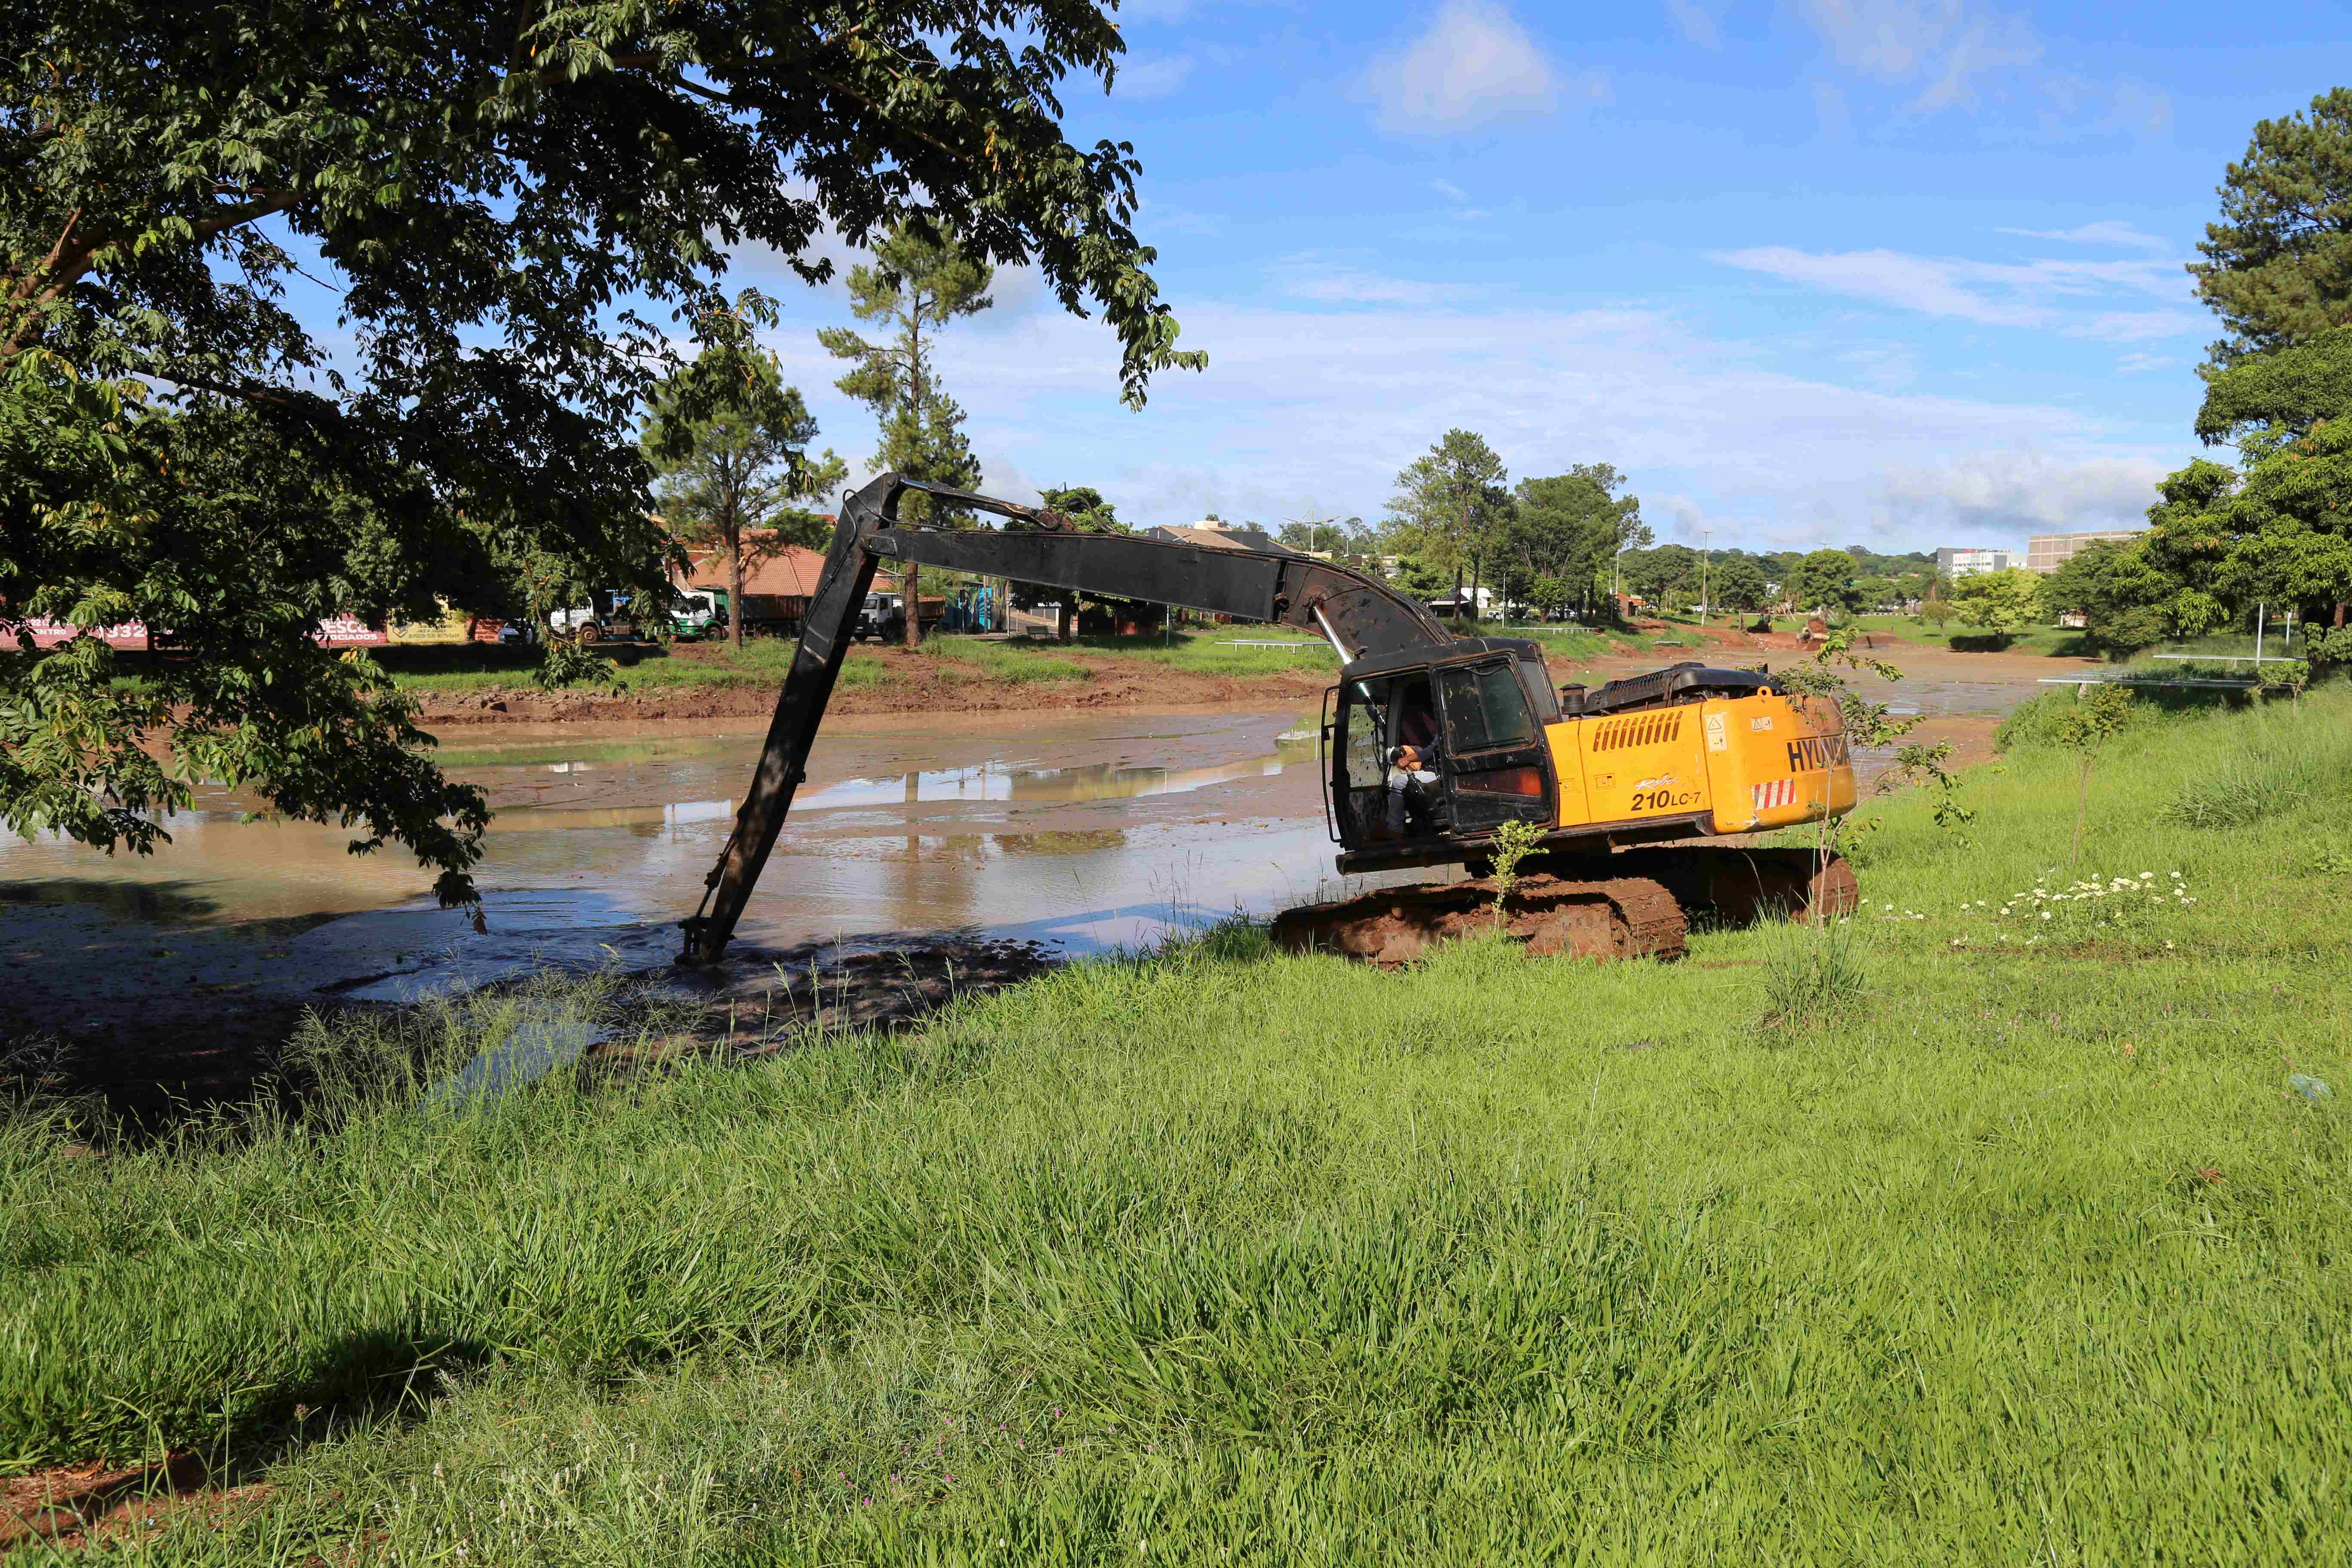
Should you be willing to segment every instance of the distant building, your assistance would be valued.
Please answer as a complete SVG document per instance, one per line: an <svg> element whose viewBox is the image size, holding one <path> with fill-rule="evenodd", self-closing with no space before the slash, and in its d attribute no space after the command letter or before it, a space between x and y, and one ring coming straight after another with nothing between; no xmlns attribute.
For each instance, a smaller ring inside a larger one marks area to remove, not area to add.
<svg viewBox="0 0 2352 1568"><path fill-rule="evenodd" d="M2035 535L2029 539L2027 563L2029 570L2043 574L2054 572L2089 544L2102 542L2125 542L2147 533L2147 529L2122 529Z"/></svg>
<svg viewBox="0 0 2352 1568"><path fill-rule="evenodd" d="M1978 574L2005 571L2010 568L2011 556L2008 552L1987 549L1943 547L1935 553L1937 574L1949 581Z"/></svg>
<svg viewBox="0 0 2352 1568"><path fill-rule="evenodd" d="M1148 536L1163 542L1228 550L1248 550L1272 553L1297 555L1306 553L1288 549L1261 531L1245 525L1235 525L1213 517L1191 525L1154 527Z"/></svg>

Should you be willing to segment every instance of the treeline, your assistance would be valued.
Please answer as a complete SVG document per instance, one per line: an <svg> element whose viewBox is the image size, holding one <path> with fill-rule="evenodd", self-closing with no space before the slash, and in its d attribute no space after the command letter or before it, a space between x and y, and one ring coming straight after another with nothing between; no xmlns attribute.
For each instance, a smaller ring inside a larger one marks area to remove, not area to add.
<svg viewBox="0 0 2352 1568"><path fill-rule="evenodd" d="M2308 112L2258 123L2245 160L2231 165L2220 190L2223 211L2199 247L2205 259L2190 266L2200 297L2221 317L2230 335L2213 345L2195 432L2207 446L2235 447L2235 466L2200 458L2164 479L2148 513L2149 531L2128 543L2095 545L2072 559L2041 586L2048 607L2084 615L2091 643L2117 658L2161 642L2246 625L2261 605L2274 620L2291 612L2319 633L2307 645L2315 661L2352 663L2352 279L2344 260L2352 243L2352 90L2338 88L2314 100Z"/></svg>
<svg viewBox="0 0 2352 1568"><path fill-rule="evenodd" d="M1622 579L1629 593L1656 606L1677 607L1703 603L1720 608L1746 612L1783 605L1797 610L1863 610L1900 607L1927 598L1937 588L1933 557L1924 552L1885 556L1858 545L1806 552L1748 552L1738 547L1704 552L1671 542L1651 550L1628 552L1622 561Z"/></svg>
<svg viewBox="0 0 2352 1568"><path fill-rule="evenodd" d="M1706 605L1727 611L1756 612L1776 605L1838 609L1897 605L1928 595L1935 579L1932 558L1924 553L1883 555L1856 545L1841 550L1752 552L1734 547L1705 552L1679 543L1657 544L1624 476L1607 463L1575 464L1563 473L1511 481L1505 463L1482 435L1457 427L1399 472L1383 523L1290 523L1277 535L1286 545L1321 552L1389 577L1410 593L1475 600L1482 588L1540 612L1571 609L1590 619L1619 591L1658 607Z"/></svg>

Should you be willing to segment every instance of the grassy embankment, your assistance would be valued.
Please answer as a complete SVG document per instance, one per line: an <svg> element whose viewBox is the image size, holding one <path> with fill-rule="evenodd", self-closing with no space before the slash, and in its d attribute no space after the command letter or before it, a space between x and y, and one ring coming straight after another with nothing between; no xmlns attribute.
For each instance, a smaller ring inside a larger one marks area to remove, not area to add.
<svg viewBox="0 0 2352 1568"><path fill-rule="evenodd" d="M2343 1494L2352 1405L2346 1117L2352 1114L2352 692L2245 712L2149 722L2114 741L2095 776L2082 868L2105 896L2066 900L2076 771L2066 753L2029 748L1969 777L1969 843L1938 830L1916 795L1874 804L1857 846L1867 907L1825 939L1801 928L1699 933L1689 963L1594 967L1468 943L1406 973L1269 953L1245 927L1138 960L1088 963L949 1013L909 1037L821 1039L789 1058L604 1085L565 1072L497 1102L451 1110L379 1088L334 1124L188 1138L184 1147L79 1156L57 1122L22 1113L0 1134L0 1465L192 1447L267 1467L272 1490L218 1526L198 1515L130 1549L153 1562L872 1563L2324 1562L2352 1552ZM453 1061L512 1026L516 1004L489 1004L406 1046Z"/></svg>
<svg viewBox="0 0 2352 1568"><path fill-rule="evenodd" d="M2251 629L2171 642L2142 651L2124 662L2140 674L2251 674L2253 666L2247 662L2231 663L2223 656L2254 656L2258 640ZM1965 651L1990 646L1989 634L1953 622L1941 630L1905 615L1856 616L1856 625L1874 635L1923 646ZM2098 658L2077 629L2036 626L2016 633L2004 646L2001 651L2075 658ZM2298 652L2303 646L2301 637L2291 641L2274 627L2259 644L2263 656L2275 658ZM1801 622L1788 620L1785 626L1792 630ZM2195 662L2193 656L2202 656L2207 662Z"/></svg>

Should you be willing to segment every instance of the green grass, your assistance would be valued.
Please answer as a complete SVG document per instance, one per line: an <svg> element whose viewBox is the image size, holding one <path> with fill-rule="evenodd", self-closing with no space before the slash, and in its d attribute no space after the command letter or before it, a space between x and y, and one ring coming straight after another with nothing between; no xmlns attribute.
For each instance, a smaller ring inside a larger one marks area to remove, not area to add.
<svg viewBox="0 0 2352 1568"><path fill-rule="evenodd" d="M1903 615L1867 615L1854 617L1854 625L1876 637L1890 637L1919 646L1959 651L2002 651L2018 654L2073 658L2092 657L2082 644L2082 634L2075 630L2042 626L2030 626L2011 635L1997 650L1993 636L1953 618L1942 629ZM1790 620L1787 629L1795 629L1802 622Z"/></svg>
<svg viewBox="0 0 2352 1568"><path fill-rule="evenodd" d="M615 663L615 672L634 696L695 687L740 686L771 689L780 685L790 667L795 645L792 639L748 638L740 655L717 644L667 655L657 649L642 650L632 663ZM530 689L538 650L463 647L395 647L370 651L393 672L397 688L418 692L476 693L487 688ZM854 658L842 673L843 684L864 684L881 678L879 669L854 673L860 662Z"/></svg>
<svg viewBox="0 0 2352 1568"><path fill-rule="evenodd" d="M192 1447L265 1469L274 1491L218 1528L196 1517L124 1549L164 1562L736 1563L2331 1563L2352 1550L2343 1434L2352 1418L2351 1172L2352 878L2325 854L2352 832L2345 775L2239 826L2192 827L2167 814L2220 755L2343 744L2352 694L2134 729L2100 762L2082 868L2068 868L2074 760L2032 745L1968 777L1969 841L1938 830L1916 795L1873 800L1853 839L1867 904L1824 953L1790 928L1699 933L1684 964L1542 963L1478 942L1399 973L1271 952L1242 926L1153 955L1089 963L955 1009L910 1037L817 1039L790 1057L621 1081L566 1071L490 1104L426 1109L415 1086L559 997L494 1000L310 1047L347 1093L339 1112L87 1157L56 1113L23 1111L0 1132L0 1452L16 1465ZM577 1001L616 1029L661 1028L604 990ZM2337 1098L2307 1100L2288 1075L2327 1079Z"/></svg>

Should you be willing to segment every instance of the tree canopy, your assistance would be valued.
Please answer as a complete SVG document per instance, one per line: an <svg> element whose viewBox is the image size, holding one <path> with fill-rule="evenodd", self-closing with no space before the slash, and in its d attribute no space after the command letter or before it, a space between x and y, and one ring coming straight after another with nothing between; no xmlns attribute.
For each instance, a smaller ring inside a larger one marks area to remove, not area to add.
<svg viewBox="0 0 2352 1568"><path fill-rule="evenodd" d="M1751 557L1738 554L1717 563L1710 573L1709 596L1717 605L1735 611L1752 612L1763 609L1769 597L1769 585L1761 565Z"/></svg>
<svg viewBox="0 0 2352 1568"><path fill-rule="evenodd" d="M1482 437L1465 429L1453 429L1399 473L1390 502L1391 533L1402 552L1420 555L1435 566L1452 569L1458 595L1464 566L1478 559L1491 542L1490 535L1509 511L1511 497L1504 486L1507 475L1504 463Z"/></svg>
<svg viewBox="0 0 2352 1568"><path fill-rule="evenodd" d="M24 627L0 671L0 812L10 828L141 847L199 775L257 786L281 812L354 824L361 846L403 841L463 900L484 817L478 795L441 782L400 698L366 657L332 658L312 640L320 616L430 613L512 598L499 564L531 562L604 584L656 578L661 545L634 435L643 397L698 345L746 333L743 302L720 286L730 255L759 246L814 282L831 273L816 242L954 224L959 247L982 263L1034 263L1066 309L1098 311L1121 342L1121 393L1139 404L1153 370L1192 365L1132 229L1139 167L1126 143L1070 144L1056 94L1072 74L1109 85L1123 47L1108 11L1085 0L884 0L788 5L749 0L658 9L626 0L492 7L466 0L328 0L297 8L236 0L193 9L148 0L68 0L7 12L0 39L0 600L13 615L82 629L137 620L169 637L173 650L126 693L110 651L87 635L53 652ZM286 304L296 274L315 272L339 297L341 343L320 340Z"/></svg>
<svg viewBox="0 0 2352 1568"><path fill-rule="evenodd" d="M1783 584L1783 592L1792 597L1799 611L1844 611L1852 609L1856 601L1853 584L1856 573L1856 559L1844 552L1825 548L1811 552L1800 559Z"/></svg>
<svg viewBox="0 0 2352 1568"><path fill-rule="evenodd" d="M2041 610L2041 575L2022 567L1999 571L1974 573L1958 578L1952 585L1950 599L1953 612L1963 623L2005 637L2025 628Z"/></svg>
<svg viewBox="0 0 2352 1568"><path fill-rule="evenodd" d="M1547 577L1551 583L1535 601L1548 609L1590 595L1602 570L1620 550L1647 546L1653 534L1641 519L1639 497L1623 491L1627 478L1607 463L1574 464L1566 474L1523 479L1517 487L1513 506L1500 531L1501 549L1516 567L1521 593L1535 595L1534 580Z"/></svg>
<svg viewBox="0 0 2352 1568"><path fill-rule="evenodd" d="M821 548L825 529L819 519L793 503L824 494L845 479L846 465L830 450L812 463L807 453L819 430L798 389L783 384L773 354L744 344L714 344L656 391L642 441L648 461L664 477L656 491L664 520L680 542L713 545L729 576L729 638L739 651L743 641L743 578L749 566L793 544Z"/></svg>
<svg viewBox="0 0 2352 1568"><path fill-rule="evenodd" d="M2198 247L2206 259L2188 265L2200 298L2219 315L2231 336L2212 347L2216 364L2227 365L2248 354L2284 346L2329 328L2352 324L2352 89L2337 88L2314 98L2308 111L2257 122L2245 159L2229 165L2220 188L2222 212Z"/></svg>

